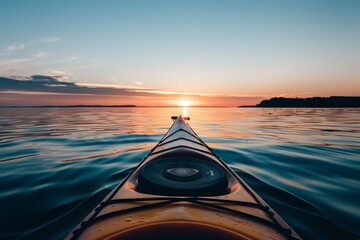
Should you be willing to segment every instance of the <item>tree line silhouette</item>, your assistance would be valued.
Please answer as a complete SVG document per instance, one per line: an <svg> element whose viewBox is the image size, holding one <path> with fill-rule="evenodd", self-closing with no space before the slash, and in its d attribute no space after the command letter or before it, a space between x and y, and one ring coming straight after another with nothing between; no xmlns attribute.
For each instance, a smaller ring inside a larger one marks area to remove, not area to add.
<svg viewBox="0 0 360 240"><path fill-rule="evenodd" d="M360 97L335 96L329 97L323 97L301 98L288 98L280 97L272 98L268 100L264 100L255 106L257 107L311 107L328 108L337 107L341 108L348 107L360 107Z"/></svg>

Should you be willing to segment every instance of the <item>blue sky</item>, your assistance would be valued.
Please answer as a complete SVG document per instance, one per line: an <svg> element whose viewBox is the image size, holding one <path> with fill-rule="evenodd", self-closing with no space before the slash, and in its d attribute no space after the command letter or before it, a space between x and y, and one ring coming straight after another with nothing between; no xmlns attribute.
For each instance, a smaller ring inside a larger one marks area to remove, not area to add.
<svg viewBox="0 0 360 240"><path fill-rule="evenodd" d="M112 0L100 1L0 0L0 76L7 77L15 76L48 75L63 75L62 79L84 84L131 86L135 88L153 89L165 92L186 92L235 96L257 96L265 98L275 96L305 96L360 95L360 1L351 0L302 1L298 0L252 1L118 1Z"/></svg>

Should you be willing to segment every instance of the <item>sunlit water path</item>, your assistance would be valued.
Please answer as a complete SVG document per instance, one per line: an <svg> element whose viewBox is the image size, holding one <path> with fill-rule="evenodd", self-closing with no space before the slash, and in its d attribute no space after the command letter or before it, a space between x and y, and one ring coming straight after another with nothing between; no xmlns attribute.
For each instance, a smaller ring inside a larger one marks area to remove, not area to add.
<svg viewBox="0 0 360 240"><path fill-rule="evenodd" d="M0 109L0 239L61 239L99 203L146 155L159 140L171 125L170 116L182 113L182 108L21 108L17 109ZM355 239L360 233L360 131L360 109L278 109L232 108L188 108L188 113L191 117L190 124L200 137L250 185L305 239Z"/></svg>

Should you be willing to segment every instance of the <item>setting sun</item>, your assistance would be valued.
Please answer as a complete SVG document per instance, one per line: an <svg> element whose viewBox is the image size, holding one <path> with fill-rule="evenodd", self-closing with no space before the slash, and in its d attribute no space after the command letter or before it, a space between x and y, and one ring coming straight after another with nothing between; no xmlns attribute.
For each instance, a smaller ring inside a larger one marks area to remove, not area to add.
<svg viewBox="0 0 360 240"><path fill-rule="evenodd" d="M179 100L178 103L179 106L187 107L191 105L193 103L189 100Z"/></svg>

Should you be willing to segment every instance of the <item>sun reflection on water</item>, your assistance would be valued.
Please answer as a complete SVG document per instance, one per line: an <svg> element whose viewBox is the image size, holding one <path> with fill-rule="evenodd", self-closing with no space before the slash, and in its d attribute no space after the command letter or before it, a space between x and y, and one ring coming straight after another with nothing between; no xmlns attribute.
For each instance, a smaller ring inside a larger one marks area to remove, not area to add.
<svg viewBox="0 0 360 240"><path fill-rule="evenodd" d="M183 107L182 116L184 117L188 117L188 107L186 106Z"/></svg>

